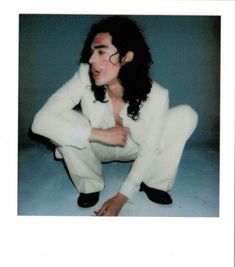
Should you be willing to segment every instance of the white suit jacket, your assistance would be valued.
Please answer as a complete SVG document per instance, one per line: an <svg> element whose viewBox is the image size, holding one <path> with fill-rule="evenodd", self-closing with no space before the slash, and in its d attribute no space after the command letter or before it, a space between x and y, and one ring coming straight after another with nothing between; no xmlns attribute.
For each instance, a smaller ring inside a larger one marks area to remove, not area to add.
<svg viewBox="0 0 235 267"><path fill-rule="evenodd" d="M54 140L57 144L74 146L80 149L85 148L88 142L87 138L92 127L100 127L105 109L105 104L95 100L91 87L90 79L88 74L89 68L89 64L81 64L78 70L71 79L67 82L57 91L51 96L39 112L35 116L32 127L32 131L38 134ZM131 136L139 147L138 155L125 182L133 184L138 186L147 172L152 163L153 158L159 150L160 142L169 108L168 90L164 88L157 83L153 82L151 90L146 101L140 109L140 119L136 121L127 116L123 122L124 126L129 127ZM71 122L65 119L62 115L66 111L71 110L81 101L82 113L90 122L90 126L82 127Z"/></svg>

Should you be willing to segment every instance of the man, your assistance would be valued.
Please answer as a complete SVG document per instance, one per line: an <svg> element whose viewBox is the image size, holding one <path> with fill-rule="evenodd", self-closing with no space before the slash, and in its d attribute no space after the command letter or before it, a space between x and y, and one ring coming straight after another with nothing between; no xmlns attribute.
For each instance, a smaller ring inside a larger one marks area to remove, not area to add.
<svg viewBox="0 0 235 267"><path fill-rule="evenodd" d="M197 114L191 107L184 105L169 109L168 90L149 78L149 69L152 63L150 52L142 34L136 23L124 16L113 16L104 19L93 25L85 43L81 56L79 69L71 79L52 95L35 117L32 127L33 132L51 139L56 145L56 158L63 158L73 182L80 193L77 204L81 207L91 207L98 202L100 193L104 187L104 180L102 176L102 163L116 160L123 161L134 161L131 170L115 196L107 200L96 213L97 216L116 216L129 198L137 191L144 191L152 202L163 204L173 203L171 197L167 192L173 185L177 170L185 143L195 129L197 122ZM81 107L81 113L73 109L79 103Z"/></svg>

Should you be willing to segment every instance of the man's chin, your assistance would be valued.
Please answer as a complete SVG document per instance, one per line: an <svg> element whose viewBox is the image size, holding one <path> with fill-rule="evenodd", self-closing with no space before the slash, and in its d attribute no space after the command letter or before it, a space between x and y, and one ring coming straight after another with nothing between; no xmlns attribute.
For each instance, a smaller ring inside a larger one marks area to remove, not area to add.
<svg viewBox="0 0 235 267"><path fill-rule="evenodd" d="M104 86L104 83L95 81L95 85L99 87L100 86Z"/></svg>

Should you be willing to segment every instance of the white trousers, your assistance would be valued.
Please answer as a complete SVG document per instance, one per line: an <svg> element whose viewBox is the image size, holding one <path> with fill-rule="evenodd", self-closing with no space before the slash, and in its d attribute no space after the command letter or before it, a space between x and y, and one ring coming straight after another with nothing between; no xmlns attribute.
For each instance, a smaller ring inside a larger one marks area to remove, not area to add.
<svg viewBox="0 0 235 267"><path fill-rule="evenodd" d="M156 156L152 167L143 179L143 182L148 186L166 191L170 190L174 183L177 171L184 147L186 142L196 128L198 117L196 112L189 105L180 105L169 110L169 112L161 140L160 151ZM102 162L117 161L126 161L135 160L138 152L138 145L129 138L125 147L116 146L111 146L99 143L93 142L83 149L79 149L74 147L68 146L59 147L58 150L63 158L75 187L82 193L89 193L103 190L104 186L104 178L102 175ZM83 116L73 111L64 115L76 123L86 123Z"/></svg>

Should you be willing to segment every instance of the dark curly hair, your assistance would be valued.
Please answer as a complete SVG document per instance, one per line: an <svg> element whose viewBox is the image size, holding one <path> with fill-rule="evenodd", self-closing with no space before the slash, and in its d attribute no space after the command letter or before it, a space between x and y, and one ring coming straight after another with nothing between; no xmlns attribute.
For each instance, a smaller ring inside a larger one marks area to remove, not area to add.
<svg viewBox="0 0 235 267"><path fill-rule="evenodd" d="M123 101L129 104L127 110L129 117L136 121L139 117L139 111L142 105L147 100L147 96L151 89L152 81L149 77L149 69L152 63L153 63L149 49L146 43L141 30L134 21L125 16L111 16L103 19L99 22L93 25L86 39L81 55L80 62L83 63L88 63L91 55L91 45L95 36L99 33L109 33L112 38L112 43L117 49L121 58L125 56L128 51L132 51L134 53L134 57L132 61L122 66L119 73L118 78L124 89ZM96 86L90 72L90 77L92 85L92 90L94 93L95 99L101 102L104 102L105 94L105 90L104 86Z"/></svg>

